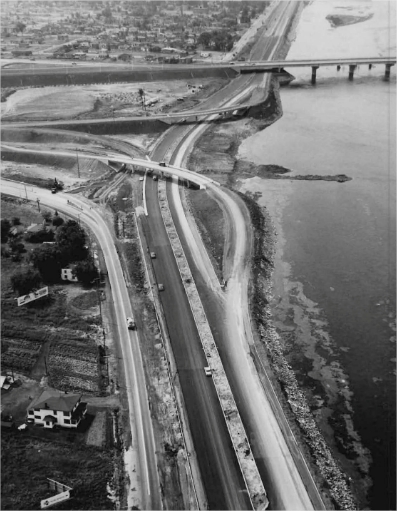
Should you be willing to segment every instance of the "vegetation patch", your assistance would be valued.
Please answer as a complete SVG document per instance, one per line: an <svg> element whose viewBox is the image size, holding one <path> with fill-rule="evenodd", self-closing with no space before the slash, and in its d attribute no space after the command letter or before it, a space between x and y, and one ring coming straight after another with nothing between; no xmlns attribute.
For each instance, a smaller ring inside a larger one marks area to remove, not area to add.
<svg viewBox="0 0 397 511"><path fill-rule="evenodd" d="M2 434L1 442L2 454L2 468L1 481L2 509L7 510L26 509L40 509L40 500L53 496L55 491L49 489L47 478L54 479L73 488L70 500L58 504L57 509L72 510L81 510L88 509L107 510L113 507L107 497L107 483L111 481L113 468L112 454L94 447L79 444L78 449L73 443L69 445L58 442L52 442L42 438L32 438L29 434L29 430L13 432L9 431Z"/></svg>
<svg viewBox="0 0 397 511"><path fill-rule="evenodd" d="M206 190L187 190L186 196L190 209L193 214L201 236L212 261L218 277L222 277L224 248L225 238L225 225L223 212L216 200L211 197Z"/></svg>
<svg viewBox="0 0 397 511"><path fill-rule="evenodd" d="M80 294L74 298L69 302L72 306L83 310L92 308L98 306L98 296L97 291L94 290L86 292Z"/></svg>

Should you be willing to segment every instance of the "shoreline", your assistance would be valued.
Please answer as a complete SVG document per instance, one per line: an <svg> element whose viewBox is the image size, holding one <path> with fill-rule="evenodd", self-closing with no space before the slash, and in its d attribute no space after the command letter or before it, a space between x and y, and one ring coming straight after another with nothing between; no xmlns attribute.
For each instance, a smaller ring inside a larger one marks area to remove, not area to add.
<svg viewBox="0 0 397 511"><path fill-rule="evenodd" d="M275 327L271 324L272 320L271 304L272 298L272 281L275 269L272 265L276 252L276 235L269 236L273 223L270 214L266 212L265 239L269 245L264 252L252 257L261 257L265 254L264 266L269 274L255 277L262 289L256 291L254 300L259 303L269 331L263 330L263 325L258 326L256 336L262 337L257 341L262 345L261 352L265 348L267 358L264 362L274 374L272 380L276 382L277 394L282 402L291 427L303 446L302 451L313 469L313 473L322 481L318 487L327 493L331 493L338 508L353 509L359 503L367 500L361 495L367 491L362 488L351 487L352 477L351 468L340 461L344 454L332 440L336 427L336 420L333 430L328 422L319 417L317 411L320 406L313 406L313 400L308 401L306 394L310 389L309 383L297 378L283 352L283 347ZM238 147L244 139L266 128L278 120L282 115L282 108L277 83L273 83L267 103L263 104L262 111L269 115L263 117L229 123L229 129L223 124L216 125L204 135L191 156L189 164L193 170L214 175L214 171L205 169L206 163L202 156L206 154L214 155L217 149L217 139L222 132L225 147L225 154L229 157L222 162L221 182L235 191L239 192L243 189L245 179L254 177L272 179L303 180L347 181L352 179L345 175L325 176L289 176L289 169L257 165L238 158ZM249 194L259 209L257 202L261 194ZM344 408L335 403L335 408L339 407L338 414L343 416ZM314 370L309 361L310 356L307 360L309 372ZM324 375L319 372L317 377L320 382ZM304 348L300 348L302 357L305 356ZM251 308L251 313L255 314L256 306ZM318 405L326 401L319 399ZM343 373L338 373L342 380ZM338 436L344 433L339 431Z"/></svg>

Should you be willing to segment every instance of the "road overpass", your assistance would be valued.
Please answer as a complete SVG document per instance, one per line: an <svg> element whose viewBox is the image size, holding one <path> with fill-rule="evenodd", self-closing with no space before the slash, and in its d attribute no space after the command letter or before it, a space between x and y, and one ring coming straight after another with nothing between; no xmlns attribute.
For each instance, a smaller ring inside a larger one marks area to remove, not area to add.
<svg viewBox="0 0 397 511"><path fill-rule="evenodd" d="M220 185L217 181L201 175L187 169L172 165L160 165L161 162L157 162L146 159L134 158L118 153L93 154L85 152L81 152L79 157L98 160L110 165L110 163L119 163L152 170L156 170L162 177L167 176L175 176L184 181L195 184L201 189L205 189L208 184ZM68 151L47 151L28 149L3 143L0 148L12 151L33 154L55 154L59 156L75 157L76 153Z"/></svg>

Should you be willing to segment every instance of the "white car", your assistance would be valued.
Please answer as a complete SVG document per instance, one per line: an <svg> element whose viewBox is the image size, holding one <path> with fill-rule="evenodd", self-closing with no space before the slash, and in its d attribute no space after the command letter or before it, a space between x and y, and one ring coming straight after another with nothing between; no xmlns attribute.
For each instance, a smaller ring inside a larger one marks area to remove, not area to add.
<svg viewBox="0 0 397 511"><path fill-rule="evenodd" d="M159 291L163 291L164 289L164 285L160 283L158 285L158 289Z"/></svg>
<svg viewBox="0 0 397 511"><path fill-rule="evenodd" d="M209 366L205 366L204 369L206 377L207 376L212 376L212 372L210 367Z"/></svg>

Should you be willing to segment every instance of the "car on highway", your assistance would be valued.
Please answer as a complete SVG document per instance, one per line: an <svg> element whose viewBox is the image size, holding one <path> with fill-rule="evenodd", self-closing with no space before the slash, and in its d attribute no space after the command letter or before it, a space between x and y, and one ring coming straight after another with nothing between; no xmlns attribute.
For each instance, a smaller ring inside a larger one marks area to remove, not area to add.
<svg viewBox="0 0 397 511"><path fill-rule="evenodd" d="M164 289L164 285L160 283L158 285L158 289L159 291L163 291Z"/></svg>
<svg viewBox="0 0 397 511"><path fill-rule="evenodd" d="M57 192L57 188L55 187L54 187L51 189L51 193L54 194L58 193Z"/></svg>
<svg viewBox="0 0 397 511"><path fill-rule="evenodd" d="M158 179L158 178L155 174L153 177L153 181L157 181Z"/></svg>
<svg viewBox="0 0 397 511"><path fill-rule="evenodd" d="M133 330L137 327L136 326L134 319L130 317L127 317L127 326L129 330Z"/></svg>
<svg viewBox="0 0 397 511"><path fill-rule="evenodd" d="M210 367L209 366L205 366L207 367L204 367L204 371L206 376L212 376L212 372Z"/></svg>
<svg viewBox="0 0 397 511"><path fill-rule="evenodd" d="M150 257L153 259L157 258L156 257L156 253L154 252L150 252Z"/></svg>
<svg viewBox="0 0 397 511"><path fill-rule="evenodd" d="M139 181L144 181L144 179L145 178L141 177L140 176Z"/></svg>
<svg viewBox="0 0 397 511"><path fill-rule="evenodd" d="M76 62L72 62L72 66L76 66L78 64Z"/></svg>
<svg viewBox="0 0 397 511"><path fill-rule="evenodd" d="M166 163L163 161L161 162L159 162L159 166L164 167L166 167Z"/></svg>

